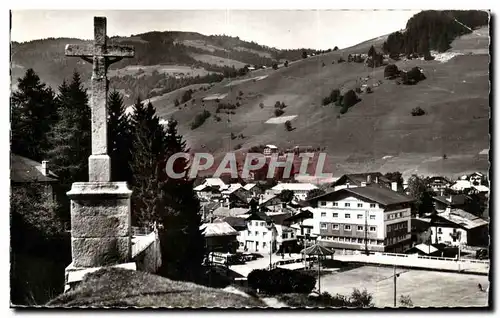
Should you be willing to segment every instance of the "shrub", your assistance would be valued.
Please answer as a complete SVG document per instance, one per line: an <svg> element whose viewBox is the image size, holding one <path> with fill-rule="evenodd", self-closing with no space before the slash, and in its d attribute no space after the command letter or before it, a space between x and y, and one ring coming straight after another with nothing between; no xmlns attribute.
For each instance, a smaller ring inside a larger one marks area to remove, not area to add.
<svg viewBox="0 0 500 318"><path fill-rule="evenodd" d="M355 90L356 93L360 94L362 92L360 87L356 87Z"/></svg>
<svg viewBox="0 0 500 318"><path fill-rule="evenodd" d="M303 294L311 292L316 284L316 280L315 276L305 274L298 271L277 268L270 271L266 270L253 270L248 276L248 283L250 287L269 294L290 293L298 293Z"/></svg>
<svg viewBox="0 0 500 318"><path fill-rule="evenodd" d="M231 136L230 134L231 140L233 140L237 138L237 136L233 133L231 131Z"/></svg>
<svg viewBox="0 0 500 318"><path fill-rule="evenodd" d="M277 63L273 63L272 68L275 70L279 69L278 68L278 64Z"/></svg>
<svg viewBox="0 0 500 318"><path fill-rule="evenodd" d="M294 130L293 129L291 123L288 119L284 124L285 125L285 129L288 131Z"/></svg>
<svg viewBox="0 0 500 318"><path fill-rule="evenodd" d="M192 93L194 92L190 89L186 91L185 91L181 99L181 103L184 103L188 101L192 98Z"/></svg>
<svg viewBox="0 0 500 318"><path fill-rule="evenodd" d="M238 96L242 96L244 93L240 90L238 94Z"/></svg>
<svg viewBox="0 0 500 318"><path fill-rule="evenodd" d="M194 98L191 100L193 105L195 103L195 99Z"/></svg>
<svg viewBox="0 0 500 318"><path fill-rule="evenodd" d="M400 298L399 302L401 306L406 307L413 307L413 303L410 296L408 295L401 295Z"/></svg>
<svg viewBox="0 0 500 318"><path fill-rule="evenodd" d="M242 105L238 102L236 102L236 107L240 107Z"/></svg>
<svg viewBox="0 0 500 318"><path fill-rule="evenodd" d="M282 116L280 115L284 114L284 111L282 109L276 108L274 111L274 115L277 117Z"/></svg>
<svg viewBox="0 0 500 318"><path fill-rule="evenodd" d="M325 106L331 103L331 101L330 97L324 97L322 100L322 105Z"/></svg>
<svg viewBox="0 0 500 318"><path fill-rule="evenodd" d="M279 109L283 109L287 107L284 102L277 101L275 104L275 108Z"/></svg>
<svg viewBox="0 0 500 318"><path fill-rule="evenodd" d="M335 106L342 106L343 98L343 96L341 95L339 95L337 101L335 102Z"/></svg>
<svg viewBox="0 0 500 318"><path fill-rule="evenodd" d="M340 111L340 114L345 114L347 112L348 108L349 107L343 106L342 107Z"/></svg>
<svg viewBox="0 0 500 318"><path fill-rule="evenodd" d="M342 63L346 61L341 57L337 60L338 63Z"/></svg>
<svg viewBox="0 0 500 318"><path fill-rule="evenodd" d="M339 49L336 45L333 50L333 51L337 51Z"/></svg>
<svg viewBox="0 0 500 318"><path fill-rule="evenodd" d="M340 95L340 90L338 89L333 89L331 93L330 94L330 98L331 102L336 102L338 99Z"/></svg>
<svg viewBox="0 0 500 318"><path fill-rule="evenodd" d="M322 67L325 67L326 66L324 62L322 62Z"/></svg>
<svg viewBox="0 0 500 318"><path fill-rule="evenodd" d="M384 70L384 77L389 79L393 79L400 75L400 72L398 68L395 64L390 64L386 66Z"/></svg>
<svg viewBox="0 0 500 318"><path fill-rule="evenodd" d="M191 124L191 129L193 130L201 126L205 121L205 120L211 116L211 114L209 111L205 110L203 112L196 115L193 122Z"/></svg>
<svg viewBox="0 0 500 318"><path fill-rule="evenodd" d="M242 144L238 144L234 146L233 150L237 150L242 148Z"/></svg>
<svg viewBox="0 0 500 318"><path fill-rule="evenodd" d="M405 73L404 71L401 75L401 76L403 83L404 84L409 85L413 85L427 78L425 76L419 67L414 67L409 71Z"/></svg>
<svg viewBox="0 0 500 318"><path fill-rule="evenodd" d="M425 112L422 108L418 107L414 108L413 108L411 112L412 116L421 116L425 114Z"/></svg>
<svg viewBox="0 0 500 318"><path fill-rule="evenodd" d="M287 67L288 67L289 62L287 61L285 61L284 66Z"/></svg>
<svg viewBox="0 0 500 318"><path fill-rule="evenodd" d="M373 91L371 87L369 85L366 89L366 93L372 93Z"/></svg>
<svg viewBox="0 0 500 318"><path fill-rule="evenodd" d="M174 104L176 107L180 105L180 103L178 99L176 98L174 102Z"/></svg>
<svg viewBox="0 0 500 318"><path fill-rule="evenodd" d="M264 108L264 104L261 102L259 105L259 106L262 110Z"/></svg>
<svg viewBox="0 0 500 318"><path fill-rule="evenodd" d="M303 59L307 58L307 52L305 51L302 52L302 57Z"/></svg>
<svg viewBox="0 0 500 318"><path fill-rule="evenodd" d="M221 119L219 116L215 115L214 118L218 123L219 121L220 123Z"/></svg>
<svg viewBox="0 0 500 318"><path fill-rule="evenodd" d="M347 91L343 97L343 106L348 108L351 107L359 101L358 97L354 91L353 90L349 90L348 93Z"/></svg>

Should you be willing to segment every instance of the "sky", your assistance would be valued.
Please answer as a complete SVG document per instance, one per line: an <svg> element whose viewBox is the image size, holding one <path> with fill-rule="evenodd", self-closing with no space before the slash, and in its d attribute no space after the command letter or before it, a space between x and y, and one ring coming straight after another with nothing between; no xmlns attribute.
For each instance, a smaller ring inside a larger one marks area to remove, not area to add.
<svg viewBox="0 0 500 318"><path fill-rule="evenodd" d="M52 37L69 37L87 39L93 38L93 16L107 16L108 36L125 36L152 31L188 31L197 32L207 35L224 35L237 36L241 39L281 49L300 48L327 49L336 46L343 48L405 28L407 20L421 10L355 10L346 11L336 10L151 10L147 11L129 10L118 11L114 10L13 10L12 15L11 41L21 42Z"/></svg>

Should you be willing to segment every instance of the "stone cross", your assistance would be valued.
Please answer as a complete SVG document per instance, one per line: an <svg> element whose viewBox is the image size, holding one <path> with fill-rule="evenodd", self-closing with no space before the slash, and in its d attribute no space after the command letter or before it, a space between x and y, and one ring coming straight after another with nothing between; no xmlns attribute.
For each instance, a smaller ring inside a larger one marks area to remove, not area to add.
<svg viewBox="0 0 500 318"><path fill-rule="evenodd" d="M108 115L107 102L108 83L107 74L107 70L110 65L126 57L134 57L134 47L125 45L107 45L106 26L106 17L94 17L94 43L89 45L83 45L67 44L65 50L65 56L81 57L85 61L93 63L93 71L91 81L91 96L90 100L92 129L91 137L92 147L92 152L89 158L89 181L105 182L109 182L111 178L111 167L110 160L107 149L107 119Z"/></svg>

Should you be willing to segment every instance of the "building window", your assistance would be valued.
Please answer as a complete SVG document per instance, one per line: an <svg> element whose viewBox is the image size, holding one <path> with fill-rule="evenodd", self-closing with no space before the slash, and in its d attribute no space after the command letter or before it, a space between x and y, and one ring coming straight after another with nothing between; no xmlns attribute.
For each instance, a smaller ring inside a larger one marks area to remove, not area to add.
<svg viewBox="0 0 500 318"><path fill-rule="evenodd" d="M351 229L351 225L345 225L344 228L346 231L350 231Z"/></svg>
<svg viewBox="0 0 500 318"><path fill-rule="evenodd" d="M333 202L333 206L336 207L338 206L338 202Z"/></svg>
<svg viewBox="0 0 500 318"><path fill-rule="evenodd" d="M325 223L321 223L321 229L327 229L327 224Z"/></svg>
<svg viewBox="0 0 500 318"><path fill-rule="evenodd" d="M376 231L376 227L374 226L370 226L370 232L375 232Z"/></svg>
<svg viewBox="0 0 500 318"><path fill-rule="evenodd" d="M257 231L255 231L255 236L258 236L259 232Z"/></svg>
<svg viewBox="0 0 500 318"><path fill-rule="evenodd" d="M345 218L350 218L350 214L345 214Z"/></svg>
<svg viewBox="0 0 500 318"><path fill-rule="evenodd" d="M326 206L326 202L324 201L320 201L320 205L322 206Z"/></svg>
<svg viewBox="0 0 500 318"><path fill-rule="evenodd" d="M251 235L251 231L249 230L247 230L247 234L250 236Z"/></svg>
<svg viewBox="0 0 500 318"><path fill-rule="evenodd" d="M290 232L290 238L293 238L294 234L293 236L293 232Z"/></svg>
<svg viewBox="0 0 500 318"><path fill-rule="evenodd" d="M266 242L263 242L263 248L266 248Z"/></svg>
<svg viewBox="0 0 500 318"><path fill-rule="evenodd" d="M288 238L287 233L283 233L282 236L283 239L287 239Z"/></svg>
<svg viewBox="0 0 500 318"><path fill-rule="evenodd" d="M345 207L350 207L350 203L345 203Z"/></svg>
<svg viewBox="0 0 500 318"><path fill-rule="evenodd" d="M267 232L263 232L263 233L264 238L267 234Z"/></svg>
<svg viewBox="0 0 500 318"><path fill-rule="evenodd" d="M321 212L321 217L326 217L326 212Z"/></svg>
<svg viewBox="0 0 500 318"><path fill-rule="evenodd" d="M376 206L376 204L372 203L370 204L370 208L375 208Z"/></svg>
<svg viewBox="0 0 500 318"><path fill-rule="evenodd" d="M400 211L398 214L397 212L397 217L401 217L402 215L402 213Z"/></svg>
<svg viewBox="0 0 500 318"><path fill-rule="evenodd" d="M440 235L438 238L438 241L442 241L440 240L442 239Z"/></svg>
<svg viewBox="0 0 500 318"><path fill-rule="evenodd" d="M332 224L332 229L335 230L339 230L339 225L337 224Z"/></svg>
<svg viewBox="0 0 500 318"><path fill-rule="evenodd" d="M442 234L442 228L438 228L438 234Z"/></svg>
<svg viewBox="0 0 500 318"><path fill-rule="evenodd" d="M357 217L357 219L362 219L363 217L363 215L362 214L358 214Z"/></svg>
<svg viewBox="0 0 500 318"><path fill-rule="evenodd" d="M339 237L339 241L342 242L344 241L344 237Z"/></svg>
<svg viewBox="0 0 500 318"><path fill-rule="evenodd" d="M363 204L361 203L359 203L358 202L357 207L361 207L359 208L363 207Z"/></svg>
<svg viewBox="0 0 500 318"><path fill-rule="evenodd" d="M375 219L375 215L371 215L369 216L370 220L374 220Z"/></svg>
<svg viewBox="0 0 500 318"><path fill-rule="evenodd" d="M357 231L363 231L363 226L357 226Z"/></svg>
<svg viewBox="0 0 500 318"><path fill-rule="evenodd" d="M333 213L333 217L335 218L338 217L338 213Z"/></svg>
<svg viewBox="0 0 500 318"><path fill-rule="evenodd" d="M359 244L363 243L363 239L359 238L357 239L357 243L361 243Z"/></svg>

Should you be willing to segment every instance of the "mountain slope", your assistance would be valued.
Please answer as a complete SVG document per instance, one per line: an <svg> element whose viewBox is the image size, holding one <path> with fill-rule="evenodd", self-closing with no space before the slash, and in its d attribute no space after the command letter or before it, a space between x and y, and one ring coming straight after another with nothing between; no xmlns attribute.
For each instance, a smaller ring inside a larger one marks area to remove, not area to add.
<svg viewBox="0 0 500 318"><path fill-rule="evenodd" d="M413 86L396 85L395 81L383 79L384 67L372 69L357 63L337 63L338 58L359 51L359 47L333 52L299 61L277 70L259 70L247 75L247 79L268 76L259 80L239 81L228 87L229 80L218 83L207 91L198 91L193 94L194 104L190 101L179 109L173 105L173 99L157 99L154 104L160 115L172 116L181 122L181 132L187 139L192 148L221 154L232 150L236 144L241 143L244 149L255 145L271 143L286 148L298 145L303 146L326 147L332 169L337 174L353 170L400 170L406 173L433 173L456 174L468 169L488 169L488 158L477 154L489 146L489 59L485 39L488 35L488 28L483 28L474 34L469 34L455 40L447 54L467 54L456 56L447 62L414 60L396 62L398 68L408 70L416 65L422 67L427 79ZM332 105L322 106L320 101L335 88L353 88L359 85L359 78L371 77L367 84L382 82L371 94L359 94L362 100L343 115L339 115L340 108ZM275 101L282 101L287 105L284 116L297 115L291 122L295 130L286 132L283 124L265 124L273 115ZM221 102L234 104L238 101L242 105L234 110L235 114L218 114L222 120L218 122L214 119L217 102L201 100L213 94L228 94ZM205 108L213 114L201 127L191 131L189 125L195 115ZM422 107L428 114L415 118L409 113L417 106ZM244 139L231 140L230 133L245 135ZM373 39L375 44L383 43L383 38ZM243 94L241 100L236 100L240 90ZM479 52L469 55L471 47ZM175 91L168 96L176 96ZM441 159L445 153L447 160ZM368 42L362 46L370 47Z"/></svg>

